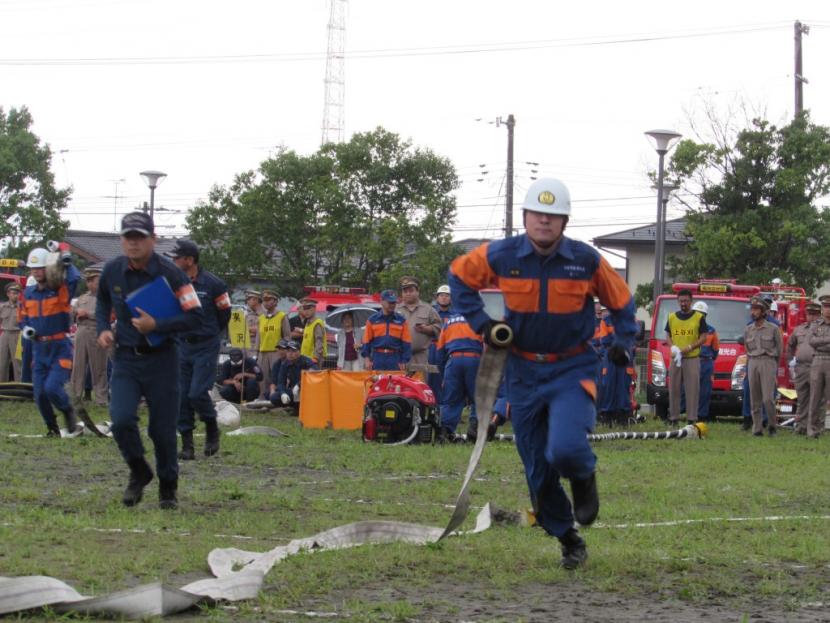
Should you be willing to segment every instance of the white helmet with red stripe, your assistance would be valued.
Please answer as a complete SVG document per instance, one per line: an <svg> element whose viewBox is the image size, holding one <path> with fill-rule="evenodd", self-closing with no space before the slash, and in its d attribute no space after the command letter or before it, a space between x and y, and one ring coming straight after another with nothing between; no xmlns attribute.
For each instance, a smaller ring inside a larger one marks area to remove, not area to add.
<svg viewBox="0 0 830 623"><path fill-rule="evenodd" d="M522 209L548 214L569 216L571 212L571 206L570 193L564 183L557 179L551 178L543 178L534 182L528 189Z"/></svg>

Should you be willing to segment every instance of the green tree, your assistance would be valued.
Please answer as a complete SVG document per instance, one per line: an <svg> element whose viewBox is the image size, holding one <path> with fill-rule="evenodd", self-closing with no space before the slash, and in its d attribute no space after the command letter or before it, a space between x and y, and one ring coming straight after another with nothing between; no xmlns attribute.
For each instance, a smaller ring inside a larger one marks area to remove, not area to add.
<svg viewBox="0 0 830 623"><path fill-rule="evenodd" d="M682 141L673 155L668 170L669 177L682 183L685 190L695 197L697 205L689 205L686 232L692 239L686 257L669 259L670 271L693 279L728 277L747 283L768 283L777 276L786 283L799 284L811 293L830 277L830 266L824 260L830 252L830 210L816 203L830 192L830 128L811 123L808 113L804 113L780 129L763 119L753 119L749 127L739 132L733 144L696 143L690 140Z"/></svg>
<svg viewBox="0 0 830 623"><path fill-rule="evenodd" d="M229 187L213 187L206 201L197 204L186 220L192 238L205 247L205 261L224 272L231 281L259 277L275 281L286 294L297 294L303 285L327 283L367 287L373 290L393 285L400 274L417 274L429 288L444 282L448 262L456 250L451 242L449 228L456 215L455 198L450 194L459 184L452 163L426 149L417 148L380 127L372 132L357 134L347 143L325 145L307 157L285 149L260 164L259 169L239 174Z"/></svg>
<svg viewBox="0 0 830 623"><path fill-rule="evenodd" d="M60 239L69 223L60 219L60 210L66 207L72 189L59 189L55 187L54 177L50 169L51 153L49 146L41 143L39 138L30 130L33 120L28 110L24 107L20 109L11 108L7 115L0 107L0 238L10 239L9 255L23 256L32 243L47 239Z"/></svg>

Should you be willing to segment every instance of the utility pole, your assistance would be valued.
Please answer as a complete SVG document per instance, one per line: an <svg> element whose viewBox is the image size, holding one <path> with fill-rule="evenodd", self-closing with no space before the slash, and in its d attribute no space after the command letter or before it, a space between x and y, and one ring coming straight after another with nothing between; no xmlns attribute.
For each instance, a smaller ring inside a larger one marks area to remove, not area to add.
<svg viewBox="0 0 830 623"><path fill-rule="evenodd" d="M513 114L509 114L506 123L499 116L496 120L496 127L503 123L507 126L508 133L507 156L506 181L505 186L506 191L505 206L505 220L504 231L505 237L512 237L513 233L513 200L514 178L514 135L515 119Z"/></svg>
<svg viewBox="0 0 830 623"><path fill-rule="evenodd" d="M125 178L116 179L110 180L114 185L115 187L113 196L104 196L104 198L114 198L113 226L113 230L117 232L118 231L117 222L117 213L118 199L124 197L118 194L118 185L126 182Z"/></svg>
<svg viewBox="0 0 830 623"><path fill-rule="evenodd" d="M328 36L325 81L324 108L321 144L343 142L345 131L345 70L346 0L329 0L330 10L327 30Z"/></svg>
<svg viewBox="0 0 830 623"><path fill-rule="evenodd" d="M795 43L794 47L795 61L794 79L795 83L795 117L799 116L803 111L803 84L809 81L803 76L802 61L802 34L809 34L809 26L803 24L799 21L794 21L794 37Z"/></svg>

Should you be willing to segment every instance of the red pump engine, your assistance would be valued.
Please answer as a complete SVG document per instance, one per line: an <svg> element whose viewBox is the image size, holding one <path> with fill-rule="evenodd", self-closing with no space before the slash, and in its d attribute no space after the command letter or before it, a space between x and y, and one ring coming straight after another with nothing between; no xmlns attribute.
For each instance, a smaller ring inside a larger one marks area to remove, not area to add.
<svg viewBox="0 0 830 623"><path fill-rule="evenodd" d="M431 443L435 440L440 424L436 407L435 396L427 384L410 376L386 374L381 374L370 377L371 385L367 391L362 430L363 440L402 445L412 443Z"/></svg>

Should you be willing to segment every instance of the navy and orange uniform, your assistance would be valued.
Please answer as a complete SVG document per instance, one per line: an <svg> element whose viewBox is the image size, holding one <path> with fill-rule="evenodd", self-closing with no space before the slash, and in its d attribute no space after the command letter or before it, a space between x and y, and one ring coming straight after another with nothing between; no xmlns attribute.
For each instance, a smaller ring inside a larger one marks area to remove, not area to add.
<svg viewBox="0 0 830 623"><path fill-rule="evenodd" d="M368 317L363 336L363 344L360 352L362 357L371 359L373 370L398 370L402 364L408 363L411 358L411 338L407 322L403 316L395 312L387 315L382 310Z"/></svg>
<svg viewBox="0 0 830 623"><path fill-rule="evenodd" d="M629 352L629 362L625 365L617 365L608 357L608 349L613 342L615 331L612 319L603 319L601 322L604 327L605 334L600 340L601 370L596 404L598 413L610 423L616 421L622 424L627 424L632 409L631 388L634 371L632 363L634 361L633 352Z"/></svg>
<svg viewBox="0 0 830 623"><path fill-rule="evenodd" d="M552 536L562 536L573 526L574 518L571 504L560 482L560 477L581 481L594 475L596 460L587 438L595 423L597 355L590 343L595 331L594 296L609 309L615 326L614 345L631 350L636 332L635 305L626 284L605 259L589 245L563 236L552 254L545 256L536 253L527 235L520 235L480 246L452 263L449 278L453 307L465 316L475 331L481 333L491 322L478 291L496 284L503 292L506 312L505 321L513 330L514 337L505 368L506 397L509 403L516 444L525 468L527 480L539 523Z"/></svg>
<svg viewBox="0 0 830 623"><path fill-rule="evenodd" d="M134 268L126 256L119 256L106 263L100 276L96 312L98 334L109 330L113 311L116 321L110 408L113 435L127 464L144 458L144 449L139 431L137 409L142 396L146 399L149 410L149 435L154 443L157 472L161 481L176 482L178 474L176 425L178 416L180 394L178 348L174 336L178 333L193 331L204 322L204 315L198 295L188 276L170 260L154 253L144 268ZM178 300L181 313L167 318L156 318L155 333L164 335L166 339L156 346L150 346L145 337L132 324L132 315L126 301L129 294L163 275Z"/></svg>
<svg viewBox="0 0 830 623"><path fill-rule="evenodd" d="M700 348L700 387L698 403L698 420L703 421L707 421L710 419L709 414L712 392L714 376L714 362L717 358L720 346L719 337L716 331L712 326L707 324L708 328L704 341Z"/></svg>
<svg viewBox="0 0 830 623"><path fill-rule="evenodd" d="M436 404L440 405L442 401L443 371L442 369L437 372L430 372L427 377L427 381L434 394L436 400ZM442 328L445 326L447 319L455 313L452 308L442 309L440 305L436 304L433 307L441 320ZM437 342L438 338L434 338L430 344L428 354L428 363L434 365L438 366Z"/></svg>
<svg viewBox="0 0 830 623"><path fill-rule="evenodd" d="M64 387L70 379L73 357L73 346L69 336L72 299L81 273L71 264L67 268L65 280L56 290L36 284L25 287L18 308L18 322L21 327L30 327L35 333L32 343L32 378L34 399L47 428L54 432L57 428L53 405L65 414L71 411L70 401Z"/></svg>
<svg viewBox="0 0 830 623"><path fill-rule="evenodd" d="M455 433L463 408L468 402L471 404L470 421L477 421L475 406L475 383L483 347L481 337L475 333L462 315L455 312L446 319L437 344L437 355L439 367L443 369L443 381L441 409L441 426Z"/></svg>
<svg viewBox="0 0 830 623"><path fill-rule="evenodd" d="M220 340L221 334L226 330L231 314L231 302L226 284L219 277L200 267L192 283L200 302L204 317L200 325L179 335L180 383L180 407L177 428L180 433L186 433L194 429L194 412L199 414L201 421L216 420L216 409L209 393L214 384L217 362L221 345Z"/></svg>

